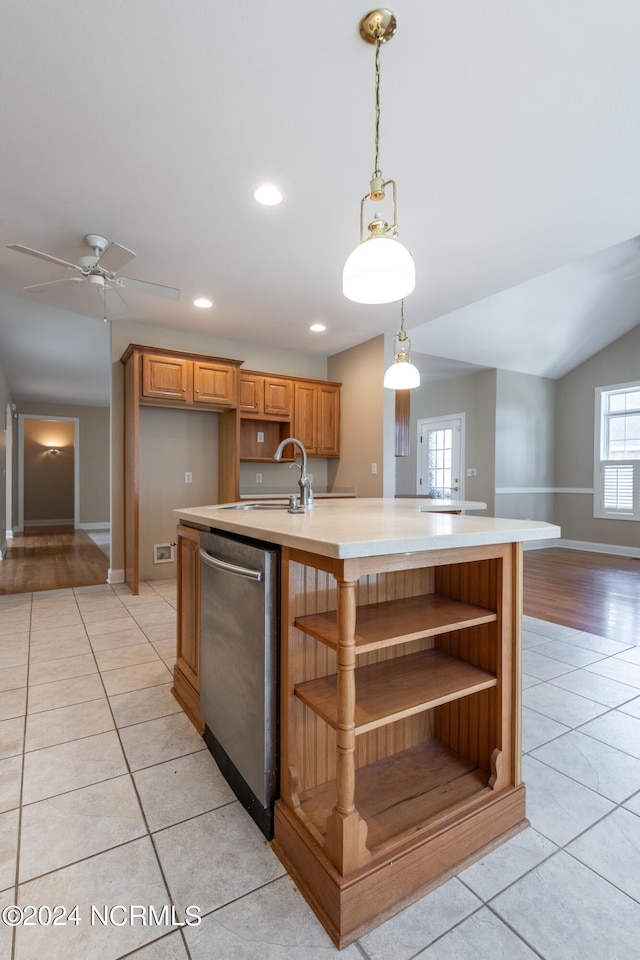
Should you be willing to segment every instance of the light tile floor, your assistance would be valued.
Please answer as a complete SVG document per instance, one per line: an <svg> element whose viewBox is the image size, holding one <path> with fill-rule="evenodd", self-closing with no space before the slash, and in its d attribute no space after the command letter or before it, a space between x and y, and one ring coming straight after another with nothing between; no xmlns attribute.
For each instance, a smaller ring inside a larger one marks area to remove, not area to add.
<svg viewBox="0 0 640 960"><path fill-rule="evenodd" d="M0 909L18 903L24 923L12 928L10 910L0 922L0 958L9 960L117 960L316 960L340 955L347 960L531 960L637 960L640 941L640 635L621 642L525 617L524 766L530 827L339 954L249 817L235 799L201 740L170 693L175 634L175 581L145 583L134 598L125 587L101 587L0 597ZM201 924L177 926L197 906Z"/></svg>

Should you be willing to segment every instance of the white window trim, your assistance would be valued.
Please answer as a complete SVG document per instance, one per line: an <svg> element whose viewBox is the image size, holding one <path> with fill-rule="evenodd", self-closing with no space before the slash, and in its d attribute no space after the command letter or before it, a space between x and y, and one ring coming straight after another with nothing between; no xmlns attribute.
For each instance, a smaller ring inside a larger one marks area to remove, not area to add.
<svg viewBox="0 0 640 960"><path fill-rule="evenodd" d="M602 399L604 394L616 391L621 391L640 388L639 380L626 383L599 387L595 388L594 435L594 484L593 517L601 519L612 519L640 521L640 460L607 460L603 458L604 431L602 429ZM615 509L606 509L604 505L604 471L607 466L629 466L633 467L633 505L631 511Z"/></svg>

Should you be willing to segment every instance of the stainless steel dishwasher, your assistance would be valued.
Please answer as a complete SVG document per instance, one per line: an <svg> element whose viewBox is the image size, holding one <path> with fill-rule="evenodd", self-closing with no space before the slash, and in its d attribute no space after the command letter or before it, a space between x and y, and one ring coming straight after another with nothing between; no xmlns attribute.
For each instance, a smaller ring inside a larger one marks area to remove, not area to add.
<svg viewBox="0 0 640 960"><path fill-rule="evenodd" d="M205 724L204 739L230 786L264 834L271 840L273 833L273 805L278 794L278 667L279 547L219 533L203 533L201 537L200 644L200 707Z"/></svg>

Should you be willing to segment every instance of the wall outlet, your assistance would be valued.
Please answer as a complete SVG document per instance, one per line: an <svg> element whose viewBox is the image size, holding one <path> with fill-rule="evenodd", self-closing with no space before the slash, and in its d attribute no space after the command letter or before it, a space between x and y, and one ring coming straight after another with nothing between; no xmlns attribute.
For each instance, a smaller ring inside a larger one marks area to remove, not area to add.
<svg viewBox="0 0 640 960"><path fill-rule="evenodd" d="M257 435L257 443L264 443L264 432L258 430Z"/></svg>
<svg viewBox="0 0 640 960"><path fill-rule="evenodd" d="M192 483L192 472L185 472L185 483L189 484Z"/></svg>
<svg viewBox="0 0 640 960"><path fill-rule="evenodd" d="M256 482L257 484L261 484L263 481L262 473L256 473Z"/></svg>
<svg viewBox="0 0 640 960"><path fill-rule="evenodd" d="M377 463L371 463L371 474L373 475L377 475Z"/></svg>

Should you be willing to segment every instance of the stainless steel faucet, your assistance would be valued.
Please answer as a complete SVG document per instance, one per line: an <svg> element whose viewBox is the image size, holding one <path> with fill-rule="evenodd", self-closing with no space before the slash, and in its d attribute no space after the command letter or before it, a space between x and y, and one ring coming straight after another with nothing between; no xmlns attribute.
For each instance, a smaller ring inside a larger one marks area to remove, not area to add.
<svg viewBox="0 0 640 960"><path fill-rule="evenodd" d="M302 466L295 461L301 472L298 480L298 484L300 488L300 502L303 507L313 502L313 494L311 486L311 480L307 473L307 455L306 450L302 442L295 438L289 437L282 441L273 455L272 459L277 462L281 462L284 448L289 444L293 444L299 448L302 454Z"/></svg>

